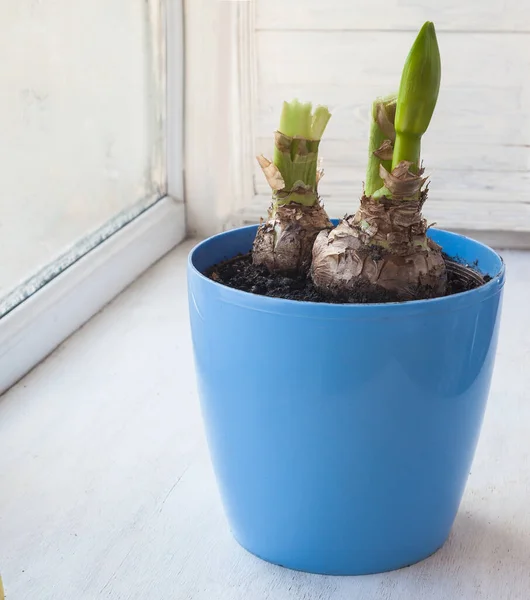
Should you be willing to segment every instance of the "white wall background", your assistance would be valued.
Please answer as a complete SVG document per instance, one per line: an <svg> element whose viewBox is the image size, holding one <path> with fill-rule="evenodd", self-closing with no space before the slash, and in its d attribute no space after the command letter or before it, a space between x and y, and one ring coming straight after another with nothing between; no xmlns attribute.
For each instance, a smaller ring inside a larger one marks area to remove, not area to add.
<svg viewBox="0 0 530 600"><path fill-rule="evenodd" d="M419 28L425 20L433 20L437 28L443 68L441 93L432 124L424 139L423 158L432 180L430 199L425 211L428 218L447 228L511 231L530 231L530 25L530 4L520 0L437 0L326 0L255 0L253 28L257 93L254 109L254 140L256 153L272 154L272 133L277 125L282 100L295 97L329 105L333 115L321 147L325 172L320 190L329 213L336 218L355 209L365 172L368 129L367 114L373 98L397 90L404 60ZM265 215L270 193L262 175L255 165L255 197L243 207L246 220L253 221Z"/></svg>
<svg viewBox="0 0 530 600"><path fill-rule="evenodd" d="M159 0L99 0L82 1L62 0L7 0L0 3L0 79L2 86L0 97L0 159L2 183L0 202L0 297L73 246L79 239L95 230L121 211L148 197L163 195L165 182L164 163L164 98L160 50L165 44Z"/></svg>

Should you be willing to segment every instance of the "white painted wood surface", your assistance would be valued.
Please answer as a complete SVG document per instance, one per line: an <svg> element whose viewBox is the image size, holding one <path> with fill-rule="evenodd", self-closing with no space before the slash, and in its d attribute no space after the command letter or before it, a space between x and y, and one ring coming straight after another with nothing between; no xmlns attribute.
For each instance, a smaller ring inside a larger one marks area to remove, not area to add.
<svg viewBox="0 0 530 600"><path fill-rule="evenodd" d="M192 235L207 236L219 231L224 227L240 224L239 213L251 202L254 195L254 129L256 104L255 89L255 71L256 61L255 48L254 2L225 0L184 0L186 41L185 52L185 189L188 229Z"/></svg>
<svg viewBox="0 0 530 600"><path fill-rule="evenodd" d="M165 258L57 350L46 361L0 399L0 566L8 600L95 600L289 600L293 599L322 600L527 600L530 587L530 457L528 379L530 368L530 315L525 305L530 292L530 254L507 251L508 279L498 357L486 419L466 493L449 542L436 555L415 566L388 574L354 578L312 576L271 566L245 553L231 538L223 516L207 454L194 380L185 286L186 242Z"/></svg>
<svg viewBox="0 0 530 600"><path fill-rule="evenodd" d="M257 27L261 30L349 30L401 30L416 31L418 26L427 20L433 21L439 30L460 31L481 31L530 32L530 7L526 2L518 0L473 0L463 3L458 0L443 0L436 2L425 0L330 0L324 3L319 0L304 0L302 6L298 1L272 0L257 0Z"/></svg>
<svg viewBox="0 0 530 600"><path fill-rule="evenodd" d="M4 87L0 99L0 163L2 167L2 191L0 202L0 297L11 291L125 209L146 198L158 199L166 194L165 59L165 0L91 0L87 2L19 0L0 3L0 78Z"/></svg>
<svg viewBox="0 0 530 600"><path fill-rule="evenodd" d="M184 201L184 47L184 27L183 0L161 0L165 6L166 20L166 30L164 34L166 41L165 50L167 54L166 64L167 68L166 82L167 86L167 150L166 161L167 183L167 194L173 198Z"/></svg>
<svg viewBox="0 0 530 600"><path fill-rule="evenodd" d="M230 28L217 27L217 35L226 47L237 38L238 50L224 55L223 65L238 64L244 73L251 65L254 69L242 80L246 87L257 86L252 105L242 104L243 90L232 86L232 98L247 136L253 140L253 154L272 155L272 133L277 126L282 100L295 97L329 105L333 114L321 147L326 174L320 189L328 211L334 218L355 211L365 175L369 107L375 97L397 90L403 62L417 31L425 20L433 20L437 27L443 65L442 85L437 109L423 145L423 157L431 182L430 200L426 207L426 218L448 229L530 232L530 119L527 107L530 103L530 5L514 0L473 1L465 3L449 0L434 3L423 0L350 0L308 1L256 0L250 2L221 2L217 5L244 5L254 16L244 18L234 9L231 14L232 29L244 27L246 36L229 34ZM254 163L254 192L246 202L232 204L241 222L255 222L265 214L271 194L256 163ZM243 177L244 165L227 159L222 163L234 177ZM227 110L219 112L225 118Z"/></svg>

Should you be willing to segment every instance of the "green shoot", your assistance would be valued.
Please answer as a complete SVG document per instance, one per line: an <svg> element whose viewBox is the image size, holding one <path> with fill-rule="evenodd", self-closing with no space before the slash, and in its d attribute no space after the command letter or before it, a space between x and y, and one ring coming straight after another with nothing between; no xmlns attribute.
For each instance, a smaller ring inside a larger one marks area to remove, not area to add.
<svg viewBox="0 0 530 600"><path fill-rule="evenodd" d="M311 139L316 140L320 140L329 121L331 117L331 114L326 106L317 106L313 115L312 114L311 129Z"/></svg>
<svg viewBox="0 0 530 600"><path fill-rule="evenodd" d="M311 103L301 103L296 99L291 102L284 102L280 119L279 131L289 137L300 137L310 139L311 135L312 106Z"/></svg>
<svg viewBox="0 0 530 600"><path fill-rule="evenodd" d="M317 167L319 143L331 115L326 107L318 106L313 113L311 103L302 103L297 100L290 102L284 102L281 116L279 129L276 133L273 161L278 169L285 184L284 188L275 192L274 198L277 205L295 202L310 206L314 205L317 201Z"/></svg>
<svg viewBox="0 0 530 600"><path fill-rule="evenodd" d="M396 138L393 155L392 168L396 167L401 161L410 161L412 165L410 171L418 172L420 160L421 137L427 129L431 120L438 97L441 75L441 64L435 29L432 22L426 22L421 29L407 57L403 71L397 101L395 123Z"/></svg>
<svg viewBox="0 0 530 600"><path fill-rule="evenodd" d="M385 98L379 98L373 103L372 108L370 124L369 152L365 186L365 195L369 197L373 195L375 191L381 188L384 184L380 176L380 165L383 165L387 171L391 171L392 159L382 159L374 154L382 145L384 141L394 137L394 132L389 130L383 131L381 127L383 118L387 122L389 129L393 129L396 104L396 96L392 95Z"/></svg>

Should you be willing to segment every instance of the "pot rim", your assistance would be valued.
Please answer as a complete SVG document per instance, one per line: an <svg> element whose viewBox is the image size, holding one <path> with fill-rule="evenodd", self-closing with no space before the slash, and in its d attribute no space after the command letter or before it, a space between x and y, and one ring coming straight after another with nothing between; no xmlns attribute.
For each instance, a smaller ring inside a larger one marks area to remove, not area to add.
<svg viewBox="0 0 530 600"><path fill-rule="evenodd" d="M496 275L492 276L490 281L475 289L443 297L399 302L375 303L332 303L295 300L266 296L236 289L217 282L207 277L194 266L195 255L205 246L213 240L229 236L243 230L255 230L258 225L248 225L219 233L202 240L191 249L188 255L188 272L199 278L206 284L212 287L212 292L216 292L220 300L255 310L261 310L267 312L276 312L285 310L302 309L305 314L307 310L313 309L318 312L325 311L333 311L337 313L337 317L346 317L346 313L362 311L367 312L377 310L393 311L430 310L435 309L452 310L473 304L480 303L501 292L505 282L506 267L503 259L497 252L488 246L467 236L436 228L430 228L429 231L438 232L451 237L467 240L473 244L493 254L499 259L501 266Z"/></svg>

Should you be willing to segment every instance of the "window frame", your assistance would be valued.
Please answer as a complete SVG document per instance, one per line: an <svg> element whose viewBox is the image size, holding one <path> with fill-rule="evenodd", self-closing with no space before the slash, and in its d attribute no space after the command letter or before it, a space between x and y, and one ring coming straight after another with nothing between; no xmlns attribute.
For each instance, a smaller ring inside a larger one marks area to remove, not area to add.
<svg viewBox="0 0 530 600"><path fill-rule="evenodd" d="M185 6L185 131L184 162L188 231L192 236L205 237L241 224L245 209L256 195L254 178L255 146L254 126L257 107L257 67L255 47L255 0L185 0Z"/></svg>
<svg viewBox="0 0 530 600"><path fill-rule="evenodd" d="M0 394L13 385L156 261L186 238L186 216L184 200L183 150L184 142L184 51L183 0L148 0L147 8L151 27L158 29L160 44L153 47L153 68L159 81L160 101L157 110L165 129L157 163L163 171L165 184L157 195L138 201L106 223L94 233L81 240L66 254L60 257L2 300L9 302L8 309L0 321Z"/></svg>

